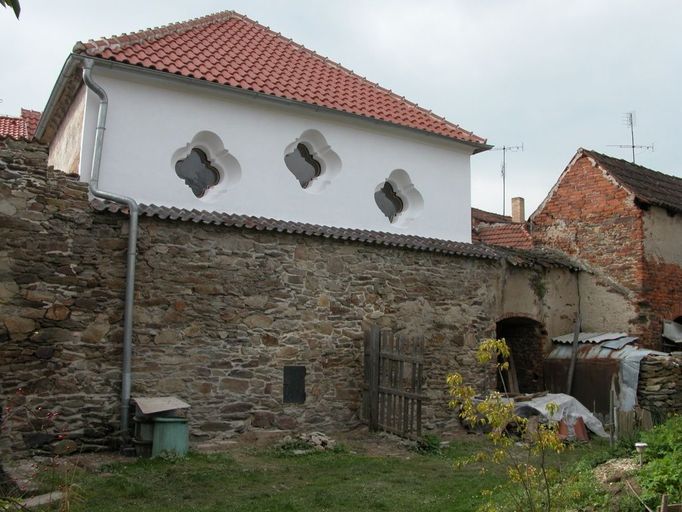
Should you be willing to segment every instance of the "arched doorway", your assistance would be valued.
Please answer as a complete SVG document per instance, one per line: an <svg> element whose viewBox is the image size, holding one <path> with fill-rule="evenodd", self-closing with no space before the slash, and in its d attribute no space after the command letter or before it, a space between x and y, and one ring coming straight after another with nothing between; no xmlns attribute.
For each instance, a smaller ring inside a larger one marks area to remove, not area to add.
<svg viewBox="0 0 682 512"><path fill-rule="evenodd" d="M504 338L511 351L510 369L508 379L505 379L508 391L517 391L523 393L531 393L544 390L543 367L544 354L543 347L547 339L547 332L541 323L527 317L511 317L498 321L496 325L496 332L497 338Z"/></svg>

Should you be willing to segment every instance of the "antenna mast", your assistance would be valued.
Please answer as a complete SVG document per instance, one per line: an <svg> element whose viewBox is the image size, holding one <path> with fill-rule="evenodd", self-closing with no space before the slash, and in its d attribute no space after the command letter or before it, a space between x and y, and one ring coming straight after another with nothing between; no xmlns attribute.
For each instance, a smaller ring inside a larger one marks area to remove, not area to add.
<svg viewBox="0 0 682 512"><path fill-rule="evenodd" d="M505 215L506 213L506 155L507 151L515 152L516 151L523 151L524 149L523 143L520 145L512 146L508 146L504 145L498 148L494 148L493 151L502 151L503 156L502 160L501 171L501 175L503 183L503 205L502 214Z"/></svg>
<svg viewBox="0 0 682 512"><path fill-rule="evenodd" d="M632 152L632 164L636 163L635 153L635 149L641 149L654 151L654 144L648 145L635 145L634 130L634 126L636 122L635 111L624 113L624 119L626 124L630 129L631 141L631 145L609 145L609 147L630 148Z"/></svg>

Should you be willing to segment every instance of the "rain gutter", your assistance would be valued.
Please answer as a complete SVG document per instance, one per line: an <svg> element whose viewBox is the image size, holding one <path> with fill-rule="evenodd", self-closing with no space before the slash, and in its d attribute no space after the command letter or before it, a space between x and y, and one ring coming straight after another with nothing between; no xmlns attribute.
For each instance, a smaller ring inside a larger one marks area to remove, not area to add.
<svg viewBox="0 0 682 512"><path fill-rule="evenodd" d="M48 125L48 121L52 116L56 107L59 103L69 80L76 71L80 59L72 54L67 58L64 64L40 118L34 135L37 140L42 140Z"/></svg>
<svg viewBox="0 0 682 512"><path fill-rule="evenodd" d="M132 198L104 191L99 189L99 178L108 106L108 98L103 88L92 79L93 59L85 59L83 70L83 80L87 87L99 97L99 103L91 175L89 183L89 191L93 196L103 199L126 205L129 211L129 224L124 311L124 328L120 417L120 427L122 439L125 445L128 441L129 413L129 407L131 391L131 372L133 321L134 292L139 210L137 202Z"/></svg>
<svg viewBox="0 0 682 512"><path fill-rule="evenodd" d="M222 84L210 81L143 67L132 64L94 57L93 60L100 66L132 72L141 75L166 80L189 84L223 92L231 92L242 96L256 98L282 105L322 112L371 123L381 126L410 132L443 142L460 144L467 147L472 151L472 155L491 149L493 145L454 138L447 136L370 117L295 100L276 96L260 92Z"/></svg>

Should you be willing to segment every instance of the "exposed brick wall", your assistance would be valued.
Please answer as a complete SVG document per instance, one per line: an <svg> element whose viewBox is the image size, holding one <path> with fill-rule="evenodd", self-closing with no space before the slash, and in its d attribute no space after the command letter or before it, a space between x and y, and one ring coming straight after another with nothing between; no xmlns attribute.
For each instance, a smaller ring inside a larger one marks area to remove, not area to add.
<svg viewBox="0 0 682 512"><path fill-rule="evenodd" d="M663 330L663 320L674 320L679 316L682 305L682 267L676 264L646 260L645 271L645 284L643 296L644 300L640 303L642 316L646 316L648 321L648 338L650 345L655 346ZM680 226L680 236L682 236L682 220Z"/></svg>
<svg viewBox="0 0 682 512"><path fill-rule="evenodd" d="M638 306L647 300L646 291L653 283L644 286L648 275L648 270L644 260L643 246L644 236L642 210L637 207L631 194L618 185L586 156L581 156L565 173L549 199L533 219L532 231L534 242L538 245L557 248L584 261L616 283L630 291L632 301ZM626 329L639 336L646 345L657 347L658 341L649 324L650 316L646 310L634 318L626 319L614 318L614 329Z"/></svg>

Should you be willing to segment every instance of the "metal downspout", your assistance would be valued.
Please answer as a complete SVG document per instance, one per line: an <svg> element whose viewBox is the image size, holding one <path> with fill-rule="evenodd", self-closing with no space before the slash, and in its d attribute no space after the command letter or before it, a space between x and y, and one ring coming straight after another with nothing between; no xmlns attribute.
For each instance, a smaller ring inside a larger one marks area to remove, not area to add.
<svg viewBox="0 0 682 512"><path fill-rule="evenodd" d="M100 101L98 111L94 150L89 187L90 192L93 196L127 205L129 212L129 226L124 310L124 328L120 417L121 433L124 444L128 441L128 424L129 406L131 391L131 374L133 319L134 292L139 210L137 202L132 198L103 191L99 189L99 178L102 150L108 105L108 99L105 91L92 78L93 59L84 60L83 79L87 87L97 95Z"/></svg>

